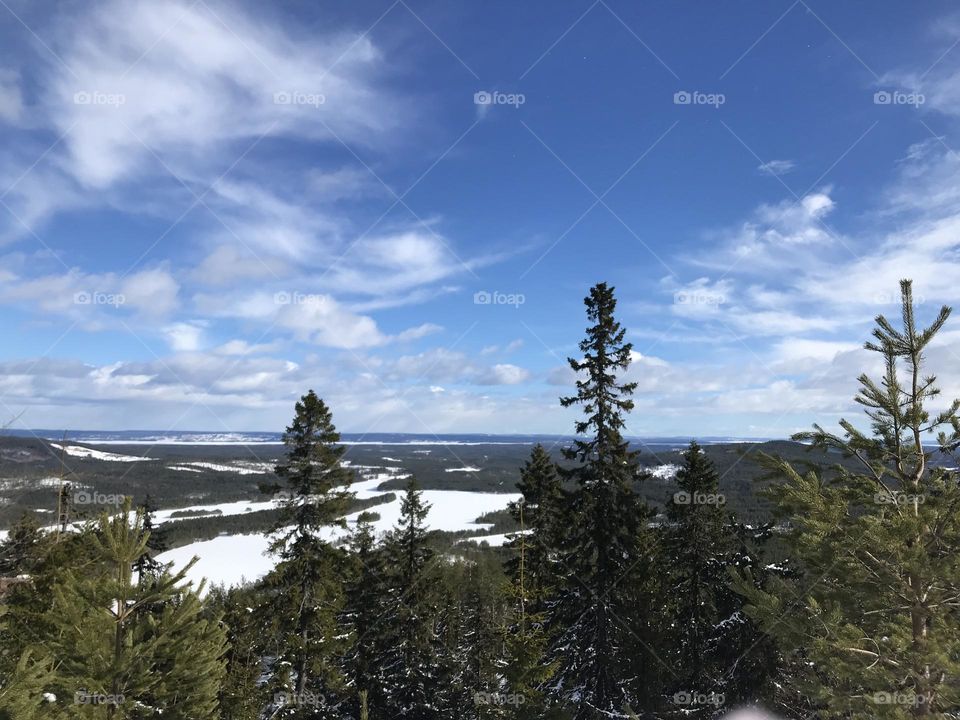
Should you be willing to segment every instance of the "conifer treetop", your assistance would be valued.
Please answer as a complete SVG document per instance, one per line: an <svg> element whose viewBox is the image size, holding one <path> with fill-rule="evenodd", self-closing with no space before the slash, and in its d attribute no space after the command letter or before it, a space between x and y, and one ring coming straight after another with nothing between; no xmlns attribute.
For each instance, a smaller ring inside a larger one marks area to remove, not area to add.
<svg viewBox="0 0 960 720"><path fill-rule="evenodd" d="M635 464L636 452L629 452L620 432L625 426L624 415L635 407L631 396L637 386L636 382L618 383L617 373L627 371L631 361L632 344L624 341L626 331L615 318L616 301L613 287L600 283L591 288L590 293L584 300L588 318L593 323L586 330L586 336L579 346L583 354L583 359L568 358L569 365L578 375L575 395L560 398L561 405L565 407L580 404L585 417L575 423L576 434L588 438L575 440L571 448L564 449L564 457L600 466L624 461L628 464Z"/></svg>

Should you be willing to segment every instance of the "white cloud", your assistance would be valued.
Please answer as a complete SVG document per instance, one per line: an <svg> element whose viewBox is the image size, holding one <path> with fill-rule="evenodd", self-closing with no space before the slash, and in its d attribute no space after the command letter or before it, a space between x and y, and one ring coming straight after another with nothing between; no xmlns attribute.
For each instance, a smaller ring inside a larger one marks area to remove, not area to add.
<svg viewBox="0 0 960 720"><path fill-rule="evenodd" d="M198 350L201 346L203 335L203 328L197 325L188 323L175 323L163 329L172 350L176 352L192 352Z"/></svg>
<svg viewBox="0 0 960 720"><path fill-rule="evenodd" d="M528 370L512 364L496 364L481 373L477 380L478 384L485 385L514 385L526 382L531 376Z"/></svg>
<svg viewBox="0 0 960 720"><path fill-rule="evenodd" d="M179 306L179 285L167 270L158 268L140 271L125 277L113 273L89 274L75 268L62 273L26 278L10 275L0 288L0 302L20 305L39 314L47 314L58 317L68 317L94 324L104 323L132 312L149 317L165 317Z"/></svg>
<svg viewBox="0 0 960 720"><path fill-rule="evenodd" d="M792 171L796 167L796 163L791 160L771 160L760 165L757 169L763 174L778 176L786 174Z"/></svg>
<svg viewBox="0 0 960 720"><path fill-rule="evenodd" d="M146 0L109 0L62 21L49 42L71 71L54 64L55 78L46 88L45 102L59 130L72 128L67 140L71 172L84 183L101 188L139 171L141 164L156 165L151 149L175 168L201 161L203 155L222 152L226 143L270 134L329 139L333 133L351 142L371 143L396 126L404 111L399 101L374 88L374 80L382 65L380 53L366 36L301 34L262 23L233 6L197 4L179 0L157 3Z"/></svg>

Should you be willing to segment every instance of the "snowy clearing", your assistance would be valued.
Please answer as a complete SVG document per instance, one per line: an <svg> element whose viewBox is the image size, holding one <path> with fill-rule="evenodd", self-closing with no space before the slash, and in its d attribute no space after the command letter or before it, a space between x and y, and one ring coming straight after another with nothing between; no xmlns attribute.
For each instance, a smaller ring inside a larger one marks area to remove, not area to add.
<svg viewBox="0 0 960 720"><path fill-rule="evenodd" d="M196 461L196 462L181 463L170 467L170 469L182 471L202 472L203 469L221 472L228 472L241 475L262 474L267 474L273 471L273 466L268 463L258 463L239 461L232 464L223 464L217 463Z"/></svg>
<svg viewBox="0 0 960 720"><path fill-rule="evenodd" d="M264 501L260 502L250 501L239 501L208 505L199 505L161 510L154 513L154 519L155 523L173 522L211 515L225 516L232 515L238 515L250 512L273 509L279 506L273 501ZM173 514L179 512L196 512L201 514L184 517L172 517Z"/></svg>
<svg viewBox="0 0 960 720"><path fill-rule="evenodd" d="M56 443L50 443L52 447L63 451L70 456L108 461L119 462L151 461L153 458L137 456L122 455L79 446L69 445L64 446Z"/></svg>
<svg viewBox="0 0 960 720"><path fill-rule="evenodd" d="M479 468L467 466L466 467L454 468L446 468L445 472L449 473L454 472L479 472L482 470Z"/></svg>
<svg viewBox="0 0 960 720"><path fill-rule="evenodd" d="M212 584L234 585L258 579L273 567L273 559L263 556L270 542L264 535L232 535L190 544L157 556L161 562L174 562L177 568L181 567L195 555L202 559L188 572L188 578L197 583L204 577ZM424 502L431 506L426 521L430 529L446 531L475 530L489 529L493 525L474 522L482 514L506 508L509 503L519 500L520 494L479 493L462 491L427 490L422 493ZM375 506L361 512L376 512L380 517L372 523L377 533L382 535L393 527L400 518L402 493L393 490L397 498L392 502ZM385 474L353 484L350 488L362 499L384 494L375 487L396 475ZM259 503L230 503L218 506L201 506L208 508L255 506ZM331 530L326 535L332 540L346 535L342 530ZM360 511L347 516L348 523L355 524ZM488 541L492 544L498 536L492 536Z"/></svg>

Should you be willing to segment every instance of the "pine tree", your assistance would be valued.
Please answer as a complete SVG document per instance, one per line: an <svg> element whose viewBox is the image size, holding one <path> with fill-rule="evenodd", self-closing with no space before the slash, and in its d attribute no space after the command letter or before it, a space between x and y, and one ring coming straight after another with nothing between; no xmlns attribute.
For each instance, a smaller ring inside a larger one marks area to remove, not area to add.
<svg viewBox="0 0 960 720"><path fill-rule="evenodd" d="M265 492L275 495L284 490L270 548L279 559L278 565L264 578L265 601L259 610L269 623L276 642L272 684L277 700L278 717L335 717L338 713L338 694L343 682L339 662L346 650L344 637L337 624L344 604L343 578L349 568L345 552L322 535L332 528L346 528L345 516L352 496L346 489L352 479L352 473L342 465L343 446L339 445L340 437L332 421L332 414L322 400L311 390L296 403L294 419L284 435L287 455L274 472L286 485L275 484L263 487Z"/></svg>
<svg viewBox="0 0 960 720"><path fill-rule="evenodd" d="M144 553L134 562L134 568L141 583L156 577L162 569L162 564L156 560L156 556L168 550L169 546L164 528L154 526L153 517L156 508L148 494L140 508L143 519L143 531L149 536Z"/></svg>
<svg viewBox="0 0 960 720"><path fill-rule="evenodd" d="M510 512L515 521L523 525L522 531L507 545L516 554L507 564L508 573L515 579L519 577L521 556L523 561L524 589L531 601L530 612L542 611L547 593L553 582L552 574L561 534L561 521L564 504L564 496L556 466L546 449L538 443L523 466L517 487L522 496L521 500L510 504Z"/></svg>
<svg viewBox="0 0 960 720"><path fill-rule="evenodd" d="M524 513L518 512L521 530L516 547L517 556L509 594L511 609L508 617L509 627L505 643L504 681L505 695L511 699L508 717L514 720L541 720L555 716L543 691L555 671L555 663L549 663L546 659L549 638L546 629L547 610L545 600L546 588L527 580L527 558L531 545L524 533Z"/></svg>
<svg viewBox="0 0 960 720"><path fill-rule="evenodd" d="M667 695L672 713L678 717L709 718L758 698L755 690L761 689L775 664L769 646L755 625L742 613L743 600L730 587L729 568L752 567L756 581L763 581L766 572L759 568L753 542L747 539L747 529L725 514L725 497L719 491L719 477L713 464L696 442L691 442L683 456L684 462L676 477L677 492L667 501L661 555L664 604L667 609L664 659L670 667ZM766 538L766 532L761 530L757 539Z"/></svg>
<svg viewBox="0 0 960 720"><path fill-rule="evenodd" d="M439 717L442 703L441 691L436 678L440 640L437 633L438 613L434 580L437 574L432 566L434 555L427 542L425 519L429 511L429 505L425 504L415 479L411 476L402 500L400 522L386 537L384 545L385 580L382 598L384 610L378 634L378 683L371 693L371 714L375 717L413 716L425 720Z"/></svg>
<svg viewBox="0 0 960 720"><path fill-rule="evenodd" d="M36 720L61 718L64 714L48 699L53 697L46 692L53 682L53 662L39 657L35 649L27 649L13 659L6 651L0 658L0 720ZM7 609L0 604L0 647L9 648L14 645L13 638L8 636L3 616Z"/></svg>
<svg viewBox="0 0 960 720"><path fill-rule="evenodd" d="M960 489L956 472L935 461L935 450L923 446L924 437L939 430L939 450L949 455L960 445L960 401L949 402L933 415L928 406L938 395L935 377L924 375L924 353L949 316L950 308L943 307L928 329L917 328L910 281L902 281L902 327L896 328L883 316L877 316L873 338L865 347L882 357L885 371L879 382L861 374L857 402L865 408L873 434L867 434L849 421L841 420L842 436L817 427L794 437L819 449L842 453L858 462L859 472L843 464L801 474L787 462L767 457L768 464L782 481L771 489L780 516L790 521L786 540L805 573L797 583L774 580L766 591L757 589L746 572L738 588L750 601L749 610L790 656L796 689L819 707L818 718L868 718L946 717L960 706L960 512Z"/></svg>
<svg viewBox="0 0 960 720"><path fill-rule="evenodd" d="M39 523L34 517L25 515L11 528L7 536L0 544L0 577L14 577L27 574L31 571L38 548L44 540L44 535Z"/></svg>
<svg viewBox="0 0 960 720"><path fill-rule="evenodd" d="M637 384L619 382L616 374L625 372L630 364L632 344L624 342L625 331L614 317L616 302L612 288L603 283L594 286L585 300L588 318L592 323L580 345L583 360L569 359L570 367L578 374L576 396L560 398L562 406L582 405L585 418L576 422L577 439L563 453L575 466L562 472L577 483L564 517L567 533L563 540L561 564L563 576L553 604L551 623L558 633L551 652L559 667L551 685L554 696L572 710L576 720L619 717L637 700L630 687L652 675L647 666L654 661L646 650L648 631L644 626L649 580L650 511L631 487L639 475L637 455L623 438L624 416L634 407L629 398Z"/></svg>
<svg viewBox="0 0 960 720"><path fill-rule="evenodd" d="M364 698L368 698L376 680L375 663L376 658L375 641L379 621L383 611L382 600L384 566L380 550L376 544L375 533L369 513L360 513L350 540L350 557L353 563L351 579L347 589L345 606L341 622L350 632L350 647L344 661L344 671L355 700L356 712L360 711Z"/></svg>
<svg viewBox="0 0 960 720"><path fill-rule="evenodd" d="M213 587L205 600L205 616L209 618L221 618L227 634L228 649L225 655L226 671L219 698L221 720L260 720L262 710L269 702L265 687L260 681L262 672L262 646L261 629L253 609L258 602L256 586L247 586L228 589Z"/></svg>
<svg viewBox="0 0 960 720"><path fill-rule="evenodd" d="M218 718L218 695L224 672L225 635L217 619L203 618L200 597L183 582L190 565L173 574L165 569L155 582L145 586L133 580L133 565L148 543L142 528L142 513L135 514L131 523L129 502L121 513L111 519L104 513L95 532L85 532L80 540L89 545L92 561L67 568L55 589L48 617L52 630L38 645L44 655L56 659L56 676L51 688L58 707L82 714L96 705L106 719L149 717L162 714L164 718L200 720ZM142 608L161 606L161 612L143 613Z"/></svg>
<svg viewBox="0 0 960 720"><path fill-rule="evenodd" d="M667 641L669 653L665 659L673 670L668 694L676 700L675 712L689 717L704 718L714 715L720 678L714 643L718 623L722 620L720 598L728 581L725 561L733 549L731 536L727 534L719 489L719 478L713 465L696 442L691 442L683 456L684 462L676 477L677 491L668 501L666 507L667 524L662 545L662 555L665 598L669 603Z"/></svg>
<svg viewBox="0 0 960 720"><path fill-rule="evenodd" d="M462 671L459 681L473 704L472 713L465 717L475 717L479 720L492 720L505 717L513 699L506 693L503 685L505 628L504 623L506 613L502 571L497 567L490 567L479 557L466 566L463 590L464 604L462 642Z"/></svg>

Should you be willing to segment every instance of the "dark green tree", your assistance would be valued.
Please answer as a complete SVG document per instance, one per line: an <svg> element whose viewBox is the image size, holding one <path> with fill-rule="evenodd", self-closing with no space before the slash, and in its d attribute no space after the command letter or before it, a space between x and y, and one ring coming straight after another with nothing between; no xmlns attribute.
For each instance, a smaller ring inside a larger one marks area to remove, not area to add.
<svg viewBox="0 0 960 720"><path fill-rule="evenodd" d="M531 605L526 609L531 612L543 611L545 600L553 583L553 567L557 560L559 540L562 534L562 521L565 498L556 466L546 449L538 443L523 466L517 486L523 498L510 504L510 512L515 521L522 526L522 532L512 539L508 546L515 554L507 563L508 572L514 580L519 579L521 558L523 563L523 590Z"/></svg>
<svg viewBox="0 0 960 720"><path fill-rule="evenodd" d="M333 543L329 536L331 529L346 529L345 516L353 495L347 491L353 473L342 465L343 447L326 404L311 390L296 403L295 415L283 438L288 452L274 472L282 482L263 487L266 493L280 496L280 511L272 532L271 552L280 560L263 580L264 600L259 610L275 641L271 687L277 699L277 717L304 718L337 717L342 685L341 660L346 651L346 643L338 623L345 601L344 580L349 568L345 551Z"/></svg>
<svg viewBox="0 0 960 720"><path fill-rule="evenodd" d="M377 634L377 653L378 681L370 696L371 715L375 717L396 717L413 716L427 720L439 717L444 703L443 689L437 681L438 655L441 643L438 633L439 613L433 550L429 546L425 521L430 508L424 501L415 479L411 477L402 500L400 522L387 536L384 543L384 587L382 595L383 611Z"/></svg>
<svg viewBox="0 0 960 720"><path fill-rule="evenodd" d="M351 578L347 588L346 602L341 622L350 631L350 645L345 659L344 670L353 700L354 712L359 716L361 705L362 693L369 697L376 681L376 640L383 608L382 600L384 572L384 565L381 551L377 546L375 531L369 513L360 513L350 539Z"/></svg>
<svg viewBox="0 0 960 720"><path fill-rule="evenodd" d="M143 582L155 577L162 571L162 564L154 558L158 555L168 550L167 534L165 528L154 526L153 515L157 508L152 501L151 496L147 494L140 508L143 519L143 531L149 536L144 553L135 561L134 566L139 581Z"/></svg>
<svg viewBox="0 0 960 720"><path fill-rule="evenodd" d="M260 623L253 609L259 600L255 585L228 589L213 587L206 598L204 612L206 617L219 618L226 631L228 648L225 654L226 672L219 696L221 720L259 720L263 709L270 700L265 687L261 682L263 649Z"/></svg>
<svg viewBox="0 0 960 720"><path fill-rule="evenodd" d="M794 438L858 460L859 470L843 465L800 473L787 462L767 457L768 464L781 481L770 489L780 517L789 522L788 547L803 569L803 576L794 582L773 579L768 588L758 590L749 573L743 573L738 588L749 600L748 610L779 643L795 672L791 683L818 707L818 718L873 718L950 717L960 705L960 487L956 472L935 460L941 451L946 460L960 445L960 400L940 404L937 413L929 409L937 400L936 377L924 373L925 353L949 317L950 309L944 306L925 330L917 325L910 281L901 281L902 323L897 328L884 316L877 316L873 339L865 345L882 360L885 373L877 380L861 374L857 402L865 409L872 431L868 433L847 420L841 420L842 436L817 427ZM939 449L923 445L925 438L937 432Z"/></svg>
<svg viewBox="0 0 960 720"><path fill-rule="evenodd" d="M647 607L651 593L650 562L652 538L647 526L651 513L632 488L639 476L637 452L630 450L622 435L625 415L633 408L632 394L637 384L621 382L618 376L629 368L632 345L624 341L625 331L614 317L616 302L612 288L603 283L594 286L585 300L590 325L580 347L584 357L568 361L577 374L576 395L560 398L563 406L581 405L585 417L575 423L577 438L563 455L573 466L562 473L576 483L563 521L567 531L562 542L559 588L552 602L551 625L556 634L550 659L558 664L551 686L554 697L571 710L577 720L620 717L639 700L636 689L641 683L653 697L649 684L656 658L650 657Z"/></svg>
<svg viewBox="0 0 960 720"><path fill-rule="evenodd" d="M670 715L687 718L708 718L725 713L729 708L760 700L757 695L776 666L769 642L743 612L743 599L730 588L729 568L750 566L758 582L766 578L755 550L756 541L767 536L764 529L748 540L748 531L725 512L726 497L719 490L719 477L713 464L695 440L683 454L683 464L676 476L677 491L668 499L660 555L663 603L666 609L663 657L670 669L666 691Z"/></svg>

